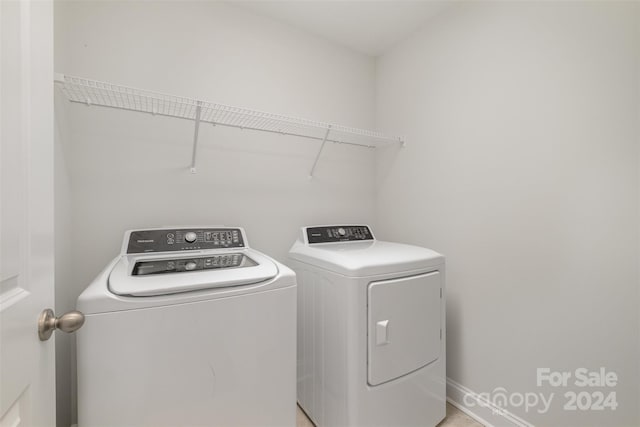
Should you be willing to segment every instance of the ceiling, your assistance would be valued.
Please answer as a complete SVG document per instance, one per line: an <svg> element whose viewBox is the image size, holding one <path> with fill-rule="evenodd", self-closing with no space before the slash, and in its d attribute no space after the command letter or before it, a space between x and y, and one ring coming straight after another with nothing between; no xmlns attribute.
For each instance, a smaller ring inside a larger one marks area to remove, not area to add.
<svg viewBox="0 0 640 427"><path fill-rule="evenodd" d="M300 0L278 1L269 0L255 1L236 0L231 3L240 7L285 23L340 44L367 55L377 56L421 27L425 22L444 8L447 1L389 0L384 1L364 0Z"/></svg>

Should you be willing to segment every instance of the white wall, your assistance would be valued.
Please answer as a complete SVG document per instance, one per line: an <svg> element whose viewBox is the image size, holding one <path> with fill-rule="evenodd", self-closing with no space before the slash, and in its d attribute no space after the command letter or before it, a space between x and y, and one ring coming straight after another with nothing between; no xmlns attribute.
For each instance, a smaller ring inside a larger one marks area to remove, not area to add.
<svg viewBox="0 0 640 427"><path fill-rule="evenodd" d="M59 251L58 312L72 308L79 293L108 261L116 255L125 229L172 224L223 224L245 226L252 246L282 260L301 225L334 222L372 222L374 218L374 156L369 150L344 146L327 146L321 157L314 180L307 177L320 142L202 125L197 175L189 173L193 124L172 119L74 104L58 108L58 115L68 115L67 120L60 120L60 168L59 177L58 242L70 244L70 254ZM55 2L56 71L146 89L365 128L374 127L375 68L372 59L221 2ZM72 382L59 382L59 425L68 425L74 418ZM72 343L58 351L58 378L73 374Z"/></svg>
<svg viewBox="0 0 640 427"><path fill-rule="evenodd" d="M509 392L557 392L548 414L507 407L525 420L539 425L622 426L639 425L638 278L640 57L640 6L633 2L468 2L455 5L427 23L425 28L378 59L377 68L377 125L382 131L406 133L407 148L380 153L378 165L377 235L435 248L448 256L448 377L478 393L504 387ZM536 387L536 367L571 371L580 367L596 369L602 366L619 374L617 410L600 412L563 411L564 392L575 388L549 390Z"/></svg>

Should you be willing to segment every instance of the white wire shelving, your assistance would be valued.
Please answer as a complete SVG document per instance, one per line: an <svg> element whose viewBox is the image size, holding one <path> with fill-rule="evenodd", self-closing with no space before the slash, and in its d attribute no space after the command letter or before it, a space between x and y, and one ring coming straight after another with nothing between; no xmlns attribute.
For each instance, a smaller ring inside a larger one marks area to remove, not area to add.
<svg viewBox="0 0 640 427"><path fill-rule="evenodd" d="M196 173L196 167L199 125L203 123L293 136L322 141L310 171L312 177L326 142L352 145L370 148L393 144L404 144L403 138L387 136L378 132L294 117L221 104L190 98L165 94L78 77L56 74L55 81L69 101L94 106L101 106L190 120L195 122L192 157L191 172Z"/></svg>

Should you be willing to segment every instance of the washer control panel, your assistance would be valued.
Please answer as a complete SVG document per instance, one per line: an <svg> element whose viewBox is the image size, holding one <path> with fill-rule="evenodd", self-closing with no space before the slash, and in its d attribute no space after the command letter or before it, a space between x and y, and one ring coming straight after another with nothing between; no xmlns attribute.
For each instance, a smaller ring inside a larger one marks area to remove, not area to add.
<svg viewBox="0 0 640 427"><path fill-rule="evenodd" d="M341 225L336 226L306 227L307 240L309 244L352 241L375 240L368 226L362 225Z"/></svg>
<svg viewBox="0 0 640 427"><path fill-rule="evenodd" d="M241 248L245 247L242 231L238 228L189 228L187 229L168 229L138 230L130 232L126 249L126 253L130 254L135 253L170 252L194 250L232 248Z"/></svg>
<svg viewBox="0 0 640 427"><path fill-rule="evenodd" d="M183 258L143 261L136 262L131 275L142 275L163 274L184 272L214 269L248 267L257 265L257 263L245 255L237 253L228 253L217 255L204 257L190 258Z"/></svg>

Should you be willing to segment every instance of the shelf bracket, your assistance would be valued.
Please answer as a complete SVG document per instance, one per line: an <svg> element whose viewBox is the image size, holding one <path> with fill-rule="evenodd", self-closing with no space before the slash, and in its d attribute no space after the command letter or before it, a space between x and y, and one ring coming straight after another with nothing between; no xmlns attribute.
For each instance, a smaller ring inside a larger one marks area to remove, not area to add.
<svg viewBox="0 0 640 427"><path fill-rule="evenodd" d="M319 150L316 156L309 175L309 178L312 179L316 167L320 156L323 150L327 140L329 134L331 130L331 126L330 124L327 128L324 136Z"/></svg>
<svg viewBox="0 0 640 427"><path fill-rule="evenodd" d="M196 164L197 152L198 138L200 122L201 114L201 108L202 102L198 101L197 103L195 120L195 124L193 142L192 160L190 169L192 174L196 174Z"/></svg>

